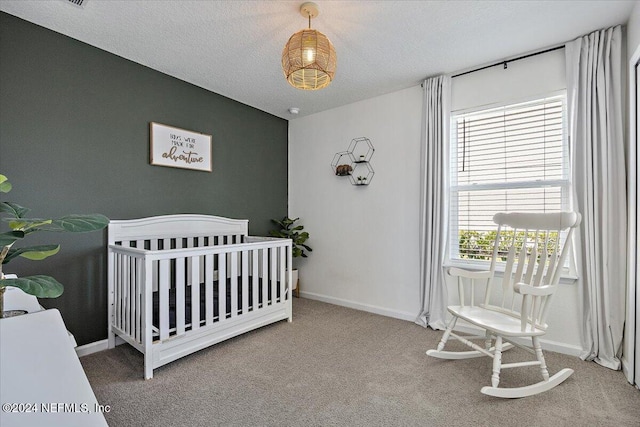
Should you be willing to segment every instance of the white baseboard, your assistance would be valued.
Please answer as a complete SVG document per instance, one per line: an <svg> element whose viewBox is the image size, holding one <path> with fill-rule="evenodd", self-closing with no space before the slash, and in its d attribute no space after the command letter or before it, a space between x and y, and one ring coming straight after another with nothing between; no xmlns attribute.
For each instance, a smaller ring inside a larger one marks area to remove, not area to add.
<svg viewBox="0 0 640 427"><path fill-rule="evenodd" d="M95 353L109 349L108 348L108 339L98 341L77 347L75 349L78 357L83 357ZM116 335L116 345L120 345L126 342Z"/></svg>
<svg viewBox="0 0 640 427"><path fill-rule="evenodd" d="M76 347L76 352L79 358L81 357L95 353L108 349L108 339L103 339L105 340L98 341L84 345Z"/></svg>
<svg viewBox="0 0 640 427"><path fill-rule="evenodd" d="M392 310L381 307L333 297L310 292L300 291L300 295L301 297L346 307L394 318L414 322L418 314Z"/></svg>

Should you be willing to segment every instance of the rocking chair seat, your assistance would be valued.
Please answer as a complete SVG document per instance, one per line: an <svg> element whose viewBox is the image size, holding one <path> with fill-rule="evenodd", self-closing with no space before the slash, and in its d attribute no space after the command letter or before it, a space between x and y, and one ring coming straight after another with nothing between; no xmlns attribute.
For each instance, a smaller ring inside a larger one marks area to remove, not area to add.
<svg viewBox="0 0 640 427"><path fill-rule="evenodd" d="M532 329L530 325L527 325L527 329L523 332L521 328L521 319L516 317L480 306L457 306L448 306L448 311L454 316L464 320L476 326L489 331L496 335L516 337L528 337L544 335L546 331L537 327Z"/></svg>

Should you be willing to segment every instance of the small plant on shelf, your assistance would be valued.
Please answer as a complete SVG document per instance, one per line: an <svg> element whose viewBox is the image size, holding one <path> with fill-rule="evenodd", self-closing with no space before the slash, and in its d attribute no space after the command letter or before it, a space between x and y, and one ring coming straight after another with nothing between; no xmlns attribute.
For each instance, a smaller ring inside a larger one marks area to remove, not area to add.
<svg viewBox="0 0 640 427"><path fill-rule="evenodd" d="M0 232L0 317L4 317L4 293L7 286L17 287L26 293L41 298L55 298L63 294L63 285L51 276L39 275L15 278L6 278L2 271L2 266L18 256L31 260L42 260L57 253L60 248L59 244L30 246L17 248L13 245L33 233L42 231L55 232L86 232L104 229L110 223L108 218L99 214L80 215L76 214L67 215L57 219L29 218L24 217L30 210L13 202L4 201L0 203L0 214L6 217L1 219L8 225L10 231ZM11 190L12 186L5 176L0 174L0 193L7 193Z"/></svg>

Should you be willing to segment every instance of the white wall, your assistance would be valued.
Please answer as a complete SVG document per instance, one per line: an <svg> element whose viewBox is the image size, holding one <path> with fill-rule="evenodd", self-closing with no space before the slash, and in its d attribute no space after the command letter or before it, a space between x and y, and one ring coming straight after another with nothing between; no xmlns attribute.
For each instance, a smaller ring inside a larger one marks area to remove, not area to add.
<svg viewBox="0 0 640 427"><path fill-rule="evenodd" d="M311 235L309 243L315 249L308 259L300 263L302 296L413 321L420 309L419 294L418 229L420 156L420 140L422 89L418 86L412 88L289 121L289 216L299 217ZM512 101L566 88L563 49L510 64L507 70L497 67L454 79L452 85L452 105L454 109L465 109L477 106L479 98L485 103ZM545 347L577 355L580 350L577 283L561 284L549 318L552 327L546 337ZM352 186L346 177L336 177L330 166L334 153L346 150L352 138L369 137L376 150L371 162L376 174L369 186ZM450 301L455 295L452 282L449 286ZM490 100L485 93L499 94Z"/></svg>
<svg viewBox="0 0 640 427"><path fill-rule="evenodd" d="M452 111L467 110L499 103L520 102L539 95L566 89L565 56L564 48L509 63L506 70L500 65L454 78L452 82L451 107Z"/></svg>
<svg viewBox="0 0 640 427"><path fill-rule="evenodd" d="M627 51L628 59L630 59L638 47L640 47L640 2L636 2L631 14L630 18L627 24Z"/></svg>
<svg viewBox="0 0 640 427"><path fill-rule="evenodd" d="M420 133L422 102L422 89L418 86L412 88L289 121L289 216L299 217L311 235L309 243L313 250L309 258L300 263L300 292L304 296L413 321L419 310L418 218L419 206ZM370 162L376 173L369 186L352 186L348 177L336 177L330 166L334 153L347 150L351 139L364 136L370 139L376 150Z"/></svg>

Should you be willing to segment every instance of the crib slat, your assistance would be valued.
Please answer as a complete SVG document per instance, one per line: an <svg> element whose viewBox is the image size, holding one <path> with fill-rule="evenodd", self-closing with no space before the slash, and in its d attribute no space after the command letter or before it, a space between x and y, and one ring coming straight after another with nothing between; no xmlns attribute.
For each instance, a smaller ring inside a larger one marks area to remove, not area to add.
<svg viewBox="0 0 640 427"><path fill-rule="evenodd" d="M192 271L193 271L191 267L192 265L192 258L194 257L190 257L186 258L187 285L192 285L194 281L194 277ZM195 238L190 237L186 239L186 243L187 244L182 247L189 248L193 248L194 246L194 242Z"/></svg>
<svg viewBox="0 0 640 427"><path fill-rule="evenodd" d="M286 258L287 274L287 282L291 284L293 279L292 274L293 268L292 259L293 261L292 252L292 247L289 243L285 248L287 256ZM288 300L291 300L293 296L293 288L289 284L287 295ZM288 304L289 319L288 320L290 323L292 320L292 305Z"/></svg>
<svg viewBox="0 0 640 427"><path fill-rule="evenodd" d="M262 249L262 272L261 276L262 282L262 300L261 307L263 308L267 306L268 302L268 284L269 274L268 253L268 249L264 248L266 249Z"/></svg>
<svg viewBox="0 0 640 427"><path fill-rule="evenodd" d="M159 260L159 284L158 282L159 289L159 334L160 340L166 340L169 336L169 293L170 269L169 260Z"/></svg>
<svg viewBox="0 0 640 427"><path fill-rule="evenodd" d="M127 310L128 314L128 318L127 331L132 338L135 334L135 284L136 280L135 261L135 257L130 257L128 261L130 270L130 275L129 273L130 280L128 286Z"/></svg>
<svg viewBox="0 0 640 427"><path fill-rule="evenodd" d="M137 281L136 262L136 258L131 256L130 261L130 267L131 271L130 274L131 280L129 286L129 297L128 301L129 307L129 332L131 337L135 337L135 331L136 313L135 309L136 299L136 294L135 290Z"/></svg>
<svg viewBox="0 0 640 427"><path fill-rule="evenodd" d="M242 263L241 267L242 287L242 314L246 314L248 312L249 290L249 252L245 250L241 252L241 259Z"/></svg>
<svg viewBox="0 0 640 427"><path fill-rule="evenodd" d="M209 254L204 257L205 279L204 277L205 287L205 315L206 325L210 325L213 324L214 318L214 310L213 306L214 300L214 293L213 286L214 278L213 255Z"/></svg>
<svg viewBox="0 0 640 427"><path fill-rule="evenodd" d="M157 268L152 268L151 273L152 282L153 290L157 291L158 276L157 265L153 266ZM155 251L153 250L158 250L159 246L159 240L157 239L151 239L150 242L150 250ZM149 272L146 273L149 274Z"/></svg>
<svg viewBox="0 0 640 427"><path fill-rule="evenodd" d="M279 284L280 290L278 302L283 302L285 299L285 286L286 278L285 274L286 274L285 270L286 256L286 247L283 246L279 248L280 255L279 253L279 276L280 280Z"/></svg>
<svg viewBox="0 0 640 427"><path fill-rule="evenodd" d="M270 253L271 269L270 267L271 278L270 282L271 294L270 304L275 304L276 300L277 292L277 282L278 278L277 276L278 272L277 263L277 258L278 254L277 252L277 248L273 247L269 249Z"/></svg>
<svg viewBox="0 0 640 427"><path fill-rule="evenodd" d="M176 300L175 305L176 327L176 334L181 335L185 333L185 322L186 324L185 315L185 257L175 259L175 288ZM193 301L193 293L192 295L192 303Z"/></svg>
<svg viewBox="0 0 640 427"><path fill-rule="evenodd" d="M116 254L114 262L115 275L114 286L114 315L113 322L116 327L121 328L120 315L121 293L120 289L122 285L122 262L123 254Z"/></svg>
<svg viewBox="0 0 640 427"><path fill-rule="evenodd" d="M198 280L194 280L196 281L192 282L191 288L191 329L192 331L200 328L200 284ZM190 257L191 261L191 269L192 277L197 278L199 274L200 268L200 260L199 256Z"/></svg>
<svg viewBox="0 0 640 427"><path fill-rule="evenodd" d="M123 285L124 285L123 294L123 328L126 333L130 335L130 317L129 306L130 294L131 276L131 272L130 268L131 258L127 257L125 264L125 279Z"/></svg>
<svg viewBox="0 0 640 427"><path fill-rule="evenodd" d="M136 283L135 288L136 300L135 313L136 311L135 320L135 327L136 331L135 338L138 343L142 343L141 327L142 319L142 310L141 312L142 303L141 299L142 295L141 287L143 278L142 264L141 260L137 259L136 262Z"/></svg>
<svg viewBox="0 0 640 427"><path fill-rule="evenodd" d="M221 252L218 256L218 289L219 321L224 321L226 318L226 280L227 276L226 271L226 254Z"/></svg>
<svg viewBox="0 0 640 427"><path fill-rule="evenodd" d="M120 265L119 278L118 289L117 312L117 326L122 329L124 328L123 316L124 310L123 306L124 296L124 283L126 279L125 274L125 255L120 255Z"/></svg>
<svg viewBox="0 0 640 427"><path fill-rule="evenodd" d="M260 280L259 279L259 250L252 250L252 294L253 292L252 299L252 310L258 310L258 297Z"/></svg>
<svg viewBox="0 0 640 427"><path fill-rule="evenodd" d="M200 256L200 262L199 264L200 266L198 278L199 283L204 284L205 282L205 261L204 256ZM206 246L205 242L207 238L206 236L201 236L198 238L198 242L197 246L200 247L204 247Z"/></svg>
<svg viewBox="0 0 640 427"><path fill-rule="evenodd" d="M230 279L231 305L231 317L233 318L237 317L238 311L238 252L234 251L230 253L231 275Z"/></svg>
<svg viewBox="0 0 640 427"><path fill-rule="evenodd" d="M132 338L135 334L135 286L136 280L135 261L135 257L130 257L129 261L130 267L130 282L128 288L128 292L129 296L128 301L128 309L129 317L128 328L129 334Z"/></svg>

